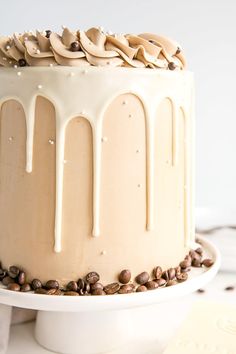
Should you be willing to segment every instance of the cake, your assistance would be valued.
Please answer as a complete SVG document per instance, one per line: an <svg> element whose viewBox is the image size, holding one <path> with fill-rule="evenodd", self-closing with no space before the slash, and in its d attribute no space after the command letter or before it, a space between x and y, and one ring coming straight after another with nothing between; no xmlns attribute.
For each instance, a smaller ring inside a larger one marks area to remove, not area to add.
<svg viewBox="0 0 236 354"><path fill-rule="evenodd" d="M193 158L192 147L194 82L192 73L187 70L183 51L177 43L165 37L147 33L138 35L105 33L102 28L92 28L87 31L72 31L64 27L60 35L49 30L18 34L8 37L0 37L0 103L1 107L0 192L0 257L5 268L14 265L27 271L28 279L39 279L43 282L55 278L63 287L70 281L76 281L91 272L97 272L103 284L115 282L120 272L125 269L131 271L131 280L144 271L151 274L154 267L159 266L164 270L177 267L189 252L195 240L193 209Z"/></svg>

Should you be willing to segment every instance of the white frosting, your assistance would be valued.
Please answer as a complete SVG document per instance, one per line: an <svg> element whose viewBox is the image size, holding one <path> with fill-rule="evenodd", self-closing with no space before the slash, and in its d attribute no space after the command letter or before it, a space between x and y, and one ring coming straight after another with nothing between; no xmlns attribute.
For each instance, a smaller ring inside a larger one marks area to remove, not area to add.
<svg viewBox="0 0 236 354"><path fill-rule="evenodd" d="M21 103L25 112L27 132L26 153L26 170L29 174L33 168L34 120L35 104L37 96L43 96L52 102L55 108L56 116L56 194L55 217L55 241L54 248L55 252L61 252L62 222L64 161L65 137L66 126L71 119L78 116L86 118L91 124L93 135L93 230L92 235L96 237L100 235L100 197L102 145L105 139L102 135L103 119L105 112L110 103L119 95L125 93L132 93L140 99L144 107L146 122L147 164L146 168L147 178L147 213L146 228L151 231L154 227L154 132L154 125L158 107L165 98L169 98L172 104L173 118L172 129L172 169L178 164L179 149L178 112L182 109L184 116L185 151L184 184L184 216L185 244L192 242L194 235L194 226L192 213L193 209L192 204L194 199L189 195L192 188L192 177L190 159L190 142L191 122L189 118L192 113L193 78L191 72L183 71L150 70L144 69L89 67L85 69L78 67L37 67L29 68L25 67L21 69L21 75L17 75L17 70L10 68L0 68L0 75L2 84L0 88L0 105L10 99L15 99Z"/></svg>

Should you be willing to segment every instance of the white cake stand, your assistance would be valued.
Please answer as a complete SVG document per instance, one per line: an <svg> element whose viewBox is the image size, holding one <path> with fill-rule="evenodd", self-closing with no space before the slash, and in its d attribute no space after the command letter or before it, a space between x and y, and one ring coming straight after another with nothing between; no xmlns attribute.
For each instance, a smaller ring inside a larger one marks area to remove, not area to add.
<svg viewBox="0 0 236 354"><path fill-rule="evenodd" d="M200 288L205 286L216 274L220 266L220 255L217 249L207 240L200 238L200 242L205 254L214 260L214 265L210 268L194 268L190 273L189 279L185 282L173 286L141 293L136 293L119 295L74 297L38 295L30 293L21 293L13 292L4 289L0 289L0 303L10 306L39 310L36 322L35 335L36 339L40 345L48 349L57 353L76 354L94 354L111 352L116 349L122 346L138 333L139 322L133 323L131 315L135 308L145 307L170 301L195 291ZM146 332L150 331L147 325Z"/></svg>

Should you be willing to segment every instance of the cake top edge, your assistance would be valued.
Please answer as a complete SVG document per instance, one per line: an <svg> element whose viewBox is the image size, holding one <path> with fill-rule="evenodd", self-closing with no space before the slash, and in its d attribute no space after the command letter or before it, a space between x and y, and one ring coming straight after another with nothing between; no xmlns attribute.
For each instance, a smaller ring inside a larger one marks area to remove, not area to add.
<svg viewBox="0 0 236 354"><path fill-rule="evenodd" d="M173 71L182 70L186 68L186 61L182 49L178 43L164 36L150 33L143 33L138 35L130 34L114 34L110 32L106 32L101 28L92 27L86 31L79 30L73 31L64 26L61 34L49 30L41 31L38 30L25 32L21 34L15 33L11 36L0 36L0 67L23 67L28 66L33 67L40 66L61 66L84 67L90 66L105 67L123 67L138 68L161 69Z"/></svg>

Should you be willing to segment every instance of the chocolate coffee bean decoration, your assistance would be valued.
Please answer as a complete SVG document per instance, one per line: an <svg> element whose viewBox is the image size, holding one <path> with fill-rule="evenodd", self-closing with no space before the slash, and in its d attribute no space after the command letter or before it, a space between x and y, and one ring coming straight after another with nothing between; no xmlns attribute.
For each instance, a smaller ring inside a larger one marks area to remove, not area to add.
<svg viewBox="0 0 236 354"><path fill-rule="evenodd" d="M136 292L144 292L148 290L145 285L141 285L137 287Z"/></svg>
<svg viewBox="0 0 236 354"><path fill-rule="evenodd" d="M23 285L26 281L26 273L24 271L20 271L19 275L18 276L18 284Z"/></svg>
<svg viewBox="0 0 236 354"><path fill-rule="evenodd" d="M203 265L208 268L209 267L211 267L214 263L215 262L211 259L204 259L202 262Z"/></svg>
<svg viewBox="0 0 236 354"><path fill-rule="evenodd" d="M45 285L46 289L57 289L59 288L59 284L58 281L54 280L50 280L48 281L47 281Z"/></svg>
<svg viewBox="0 0 236 354"><path fill-rule="evenodd" d="M12 277L6 276L5 279L4 277L2 281L3 285L7 286L11 283L15 283L14 279L10 278Z"/></svg>
<svg viewBox="0 0 236 354"><path fill-rule="evenodd" d="M35 290L41 288L42 288L42 284L40 280L38 279L33 279L31 283L31 285L34 291Z"/></svg>
<svg viewBox="0 0 236 354"><path fill-rule="evenodd" d="M158 288L158 283L154 281L147 281L149 282L145 283L145 285L148 290L152 290Z"/></svg>
<svg viewBox="0 0 236 354"><path fill-rule="evenodd" d="M98 288L99 289L96 289L92 291L92 295L106 295L106 294L103 290Z"/></svg>
<svg viewBox="0 0 236 354"><path fill-rule="evenodd" d="M77 292L78 288L78 286L76 282L74 281L70 281L67 285L67 289L68 291L72 291Z"/></svg>
<svg viewBox="0 0 236 354"><path fill-rule="evenodd" d="M12 278L15 279L19 274L20 273L20 269L18 267L14 266L10 266L8 271L8 275Z"/></svg>
<svg viewBox="0 0 236 354"><path fill-rule="evenodd" d="M66 296L79 296L79 294L77 292L73 291L67 291L63 294Z"/></svg>
<svg viewBox="0 0 236 354"><path fill-rule="evenodd" d="M134 284L125 284L121 286L118 293L121 294L126 294L134 292L135 288Z"/></svg>
<svg viewBox="0 0 236 354"><path fill-rule="evenodd" d="M125 269L124 271L123 269L119 275L118 279L120 283L125 284L129 283L129 282L131 279L131 272L129 270Z"/></svg>
<svg viewBox="0 0 236 354"><path fill-rule="evenodd" d="M26 283L22 285L21 288L21 292L27 292L31 291L31 287L30 284Z"/></svg>
<svg viewBox="0 0 236 354"><path fill-rule="evenodd" d="M16 283L9 283L7 287L8 290L15 291L20 291L20 285Z"/></svg>
<svg viewBox="0 0 236 354"><path fill-rule="evenodd" d="M87 283L92 284L94 284L100 280L100 277L98 273L94 272L91 272L87 274L85 280L86 278Z"/></svg>
<svg viewBox="0 0 236 354"><path fill-rule="evenodd" d="M106 294L110 295L114 294L119 291L120 287L119 283L115 282L110 284L109 284L104 287L104 290Z"/></svg>
<svg viewBox="0 0 236 354"><path fill-rule="evenodd" d="M163 272L161 267L159 266L158 266L154 268L153 271L153 277L156 279L160 279L162 275L162 271Z"/></svg>
<svg viewBox="0 0 236 354"><path fill-rule="evenodd" d="M138 284L142 285L148 282L150 276L149 275L147 272L143 272L141 273L138 275L137 275L135 279Z"/></svg>

